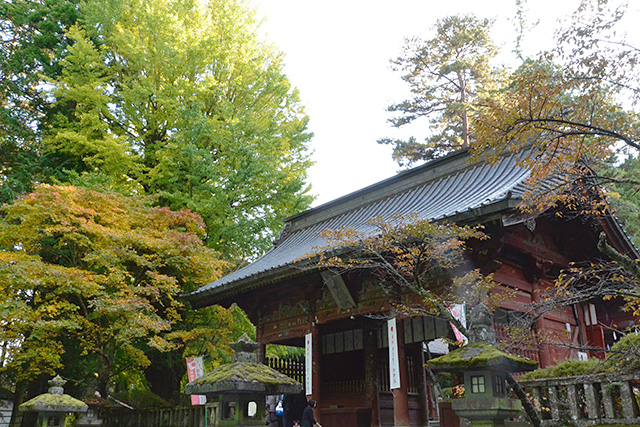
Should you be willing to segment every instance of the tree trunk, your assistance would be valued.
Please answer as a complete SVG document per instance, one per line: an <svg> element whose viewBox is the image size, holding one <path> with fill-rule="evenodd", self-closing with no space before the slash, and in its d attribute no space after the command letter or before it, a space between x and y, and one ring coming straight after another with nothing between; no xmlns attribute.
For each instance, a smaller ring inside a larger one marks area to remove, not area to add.
<svg viewBox="0 0 640 427"><path fill-rule="evenodd" d="M506 374L506 379L509 385L513 390L516 394L522 403L525 412L534 427L543 427L542 420L541 420L533 405L529 399L525 392L522 388L509 373Z"/></svg>
<svg viewBox="0 0 640 427"><path fill-rule="evenodd" d="M24 399L24 395L26 390L26 383L21 382L16 385L13 401L13 408L9 425L12 427L16 427L19 426L18 419L19 421L19 406L23 403Z"/></svg>
<svg viewBox="0 0 640 427"><path fill-rule="evenodd" d="M469 126L467 110L466 102L467 104L466 82L463 77L462 73L458 71L457 74L459 84L460 94L460 101L463 106L463 110L461 111L462 127L462 133L463 147L465 148L470 146L469 135Z"/></svg>
<svg viewBox="0 0 640 427"><path fill-rule="evenodd" d="M16 386L16 392L14 395L14 410L12 414L12 421L19 409L19 404L40 394L46 392L47 388L47 377L41 374L39 377L27 384L26 383L22 383ZM33 427L36 423L38 414L35 412L23 412L19 426L22 427Z"/></svg>

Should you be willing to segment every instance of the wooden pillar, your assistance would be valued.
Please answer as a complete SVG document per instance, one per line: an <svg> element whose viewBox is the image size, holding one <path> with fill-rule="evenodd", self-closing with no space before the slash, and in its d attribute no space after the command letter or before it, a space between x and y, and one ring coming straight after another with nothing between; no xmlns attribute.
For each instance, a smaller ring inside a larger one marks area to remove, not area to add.
<svg viewBox="0 0 640 427"><path fill-rule="evenodd" d="M547 344L541 344L538 351L539 355L539 368L545 368L554 364L550 352L550 346ZM540 298L543 288L538 280L534 280L532 284L532 295L531 295L533 302L537 302ZM535 322L535 326L536 332L542 331L546 329L545 320L545 316L541 315Z"/></svg>
<svg viewBox="0 0 640 427"><path fill-rule="evenodd" d="M400 383L400 388L393 389L394 421L394 427L401 427L410 426L408 390L408 373L404 339L404 329L402 321L397 321L398 352Z"/></svg>
<svg viewBox="0 0 640 427"><path fill-rule="evenodd" d="M377 345L377 341L376 330L374 325L367 324L363 332L363 342L365 370L365 391L367 401L371 402L371 426L376 427L380 426L379 392L377 373L378 368Z"/></svg>
<svg viewBox="0 0 640 427"><path fill-rule="evenodd" d="M425 359L424 352L422 347L422 343L419 343L418 350L417 360L420 364L416 368L418 375L420 399L421 410L422 420L422 425L428 426L430 417L429 401L429 397L427 379L425 368L426 361Z"/></svg>
<svg viewBox="0 0 640 427"><path fill-rule="evenodd" d="M312 338L312 397L320 402L321 395L321 371L320 367L321 349L321 340L316 323L314 321L311 328ZM321 402L314 410L314 418L320 423L322 422L320 414L320 410Z"/></svg>

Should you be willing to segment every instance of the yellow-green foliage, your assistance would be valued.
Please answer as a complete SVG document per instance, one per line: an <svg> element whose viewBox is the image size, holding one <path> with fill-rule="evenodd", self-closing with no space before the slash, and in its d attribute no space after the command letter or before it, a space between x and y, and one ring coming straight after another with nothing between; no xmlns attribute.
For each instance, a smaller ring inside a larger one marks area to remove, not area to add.
<svg viewBox="0 0 640 427"><path fill-rule="evenodd" d="M545 368L536 370L519 377L523 380L566 377L584 375L602 374L612 372L619 372L623 369L625 373L629 373L640 370L640 361L638 355L638 350L640 342L640 337L634 333L629 333L612 346L611 350L604 361L594 358L585 361L573 360L569 360L559 364Z"/></svg>
<svg viewBox="0 0 640 427"><path fill-rule="evenodd" d="M611 347L611 351L606 359L604 363L606 370L611 371L622 369L626 372L636 371L640 370L640 359L639 355L640 341L640 336L635 333L629 333L621 338L618 342Z"/></svg>
<svg viewBox="0 0 640 427"><path fill-rule="evenodd" d="M137 390L133 389L126 392L118 393L114 396L118 399L138 409L151 408L162 408L172 406L165 400L148 390Z"/></svg>
<svg viewBox="0 0 640 427"><path fill-rule="evenodd" d="M585 361L571 360L552 366L545 368L538 369L529 373L525 374L520 377L523 381L524 380L564 377L593 374L601 371L601 360L593 358Z"/></svg>
<svg viewBox="0 0 640 427"><path fill-rule="evenodd" d="M304 356L304 348L295 347L282 345L267 345L267 357L275 357L281 359L286 359L299 357Z"/></svg>
<svg viewBox="0 0 640 427"><path fill-rule="evenodd" d="M221 275L224 264L215 252L204 246L205 228L201 218L192 212L147 207L143 198L96 192L72 186L52 186L42 184L30 195L2 207L0 214L0 293L0 321L5 325L0 332L0 341L20 343L9 347L4 368L14 371L16 381L29 381L41 374L52 375L64 368L81 367L73 374L85 377L96 376L100 393L106 393L107 383L116 376L130 377L146 368L150 362L147 355L151 349L166 351L190 342L189 337L173 337L168 335L182 325L187 310L177 295L192 290ZM226 323L215 326L220 331L227 330Z"/></svg>

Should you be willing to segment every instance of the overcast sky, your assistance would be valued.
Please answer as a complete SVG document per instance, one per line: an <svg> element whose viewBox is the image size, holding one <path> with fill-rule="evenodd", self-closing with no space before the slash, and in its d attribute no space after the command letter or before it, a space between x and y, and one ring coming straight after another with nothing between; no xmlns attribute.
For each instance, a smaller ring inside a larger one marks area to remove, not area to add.
<svg viewBox="0 0 640 427"><path fill-rule="evenodd" d="M387 122L389 115L385 109L389 104L406 98L408 92L398 74L391 71L389 61L400 53L404 38L419 35L430 39L432 27L438 18L461 13L473 13L482 18L495 18L494 40L505 53L503 58L510 61L516 35L514 26L515 0L385 0L253 0L260 17L264 18L262 28L268 40L278 46L285 54L285 71L292 83L299 89L302 101L310 118L310 129L315 135L311 144L315 165L308 171L312 194L317 196L314 207L393 175L400 169L391 159L391 148L377 144L375 140L387 136L398 136ZM558 19L569 16L579 4L579 0L529 0L529 20L540 22L525 41L525 52L532 54L552 46L552 36ZM419 136L425 137L428 130L424 130Z"/></svg>

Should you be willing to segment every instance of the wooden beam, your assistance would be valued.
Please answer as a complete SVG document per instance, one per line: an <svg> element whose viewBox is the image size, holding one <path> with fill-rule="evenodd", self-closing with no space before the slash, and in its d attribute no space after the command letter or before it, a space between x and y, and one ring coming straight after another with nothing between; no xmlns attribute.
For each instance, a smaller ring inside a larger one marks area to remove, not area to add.
<svg viewBox="0 0 640 427"><path fill-rule="evenodd" d="M527 240L522 237L512 234L504 234L503 239L505 244L542 260L547 260L553 262L556 266L565 267L569 264L569 259L561 254L553 250L551 250L539 244Z"/></svg>

